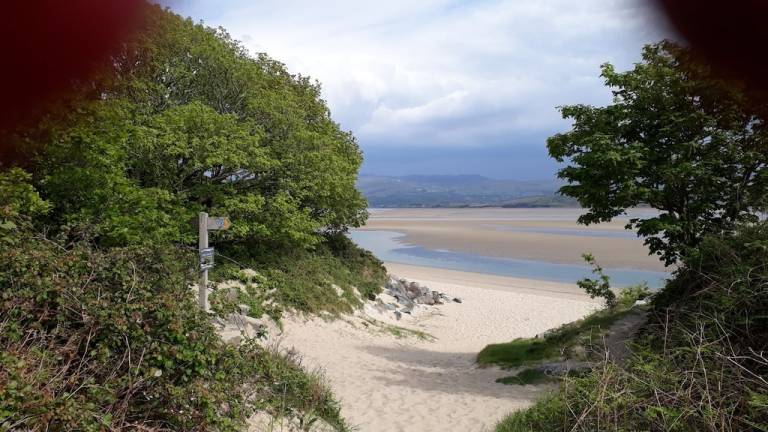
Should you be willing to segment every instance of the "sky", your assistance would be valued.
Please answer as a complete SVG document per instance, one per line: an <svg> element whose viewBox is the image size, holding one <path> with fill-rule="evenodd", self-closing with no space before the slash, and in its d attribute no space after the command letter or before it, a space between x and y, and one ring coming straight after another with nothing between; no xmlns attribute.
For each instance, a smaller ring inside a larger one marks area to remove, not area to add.
<svg viewBox="0 0 768 432"><path fill-rule="evenodd" d="M610 62L623 71L639 60L642 46L669 36L665 26L643 0L463 0L326 0L179 0L171 6L174 11L209 25L223 27L253 53L263 52L284 63L292 73L307 75L320 82L333 119L356 136L365 158L360 173L382 175L441 174L480 174L488 177L527 180L550 178L559 166L547 156L546 137L570 128L557 111L558 106L580 103L604 106L612 100L599 75L600 64Z"/></svg>

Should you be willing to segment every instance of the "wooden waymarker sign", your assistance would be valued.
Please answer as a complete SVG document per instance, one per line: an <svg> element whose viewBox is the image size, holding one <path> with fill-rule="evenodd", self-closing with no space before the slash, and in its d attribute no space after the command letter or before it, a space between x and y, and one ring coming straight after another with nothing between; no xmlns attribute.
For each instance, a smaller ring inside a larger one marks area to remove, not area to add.
<svg viewBox="0 0 768 432"><path fill-rule="evenodd" d="M229 217L208 217L206 226L208 230L226 230L230 228L231 224Z"/></svg>

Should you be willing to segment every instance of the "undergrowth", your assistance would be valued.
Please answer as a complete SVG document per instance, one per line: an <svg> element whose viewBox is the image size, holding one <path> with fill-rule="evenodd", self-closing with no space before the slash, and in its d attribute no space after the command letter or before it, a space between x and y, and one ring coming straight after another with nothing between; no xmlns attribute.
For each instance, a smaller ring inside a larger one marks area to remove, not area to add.
<svg viewBox="0 0 768 432"><path fill-rule="evenodd" d="M295 358L268 351L251 340L237 347L223 343L206 314L200 311L190 290L194 280L193 257L172 248L129 247L100 250L84 242L65 248L39 235L8 236L3 237L14 245L0 256L0 430L147 430L230 431L243 430L249 416L258 411L291 417L303 425L321 419L338 430L346 430L338 405L321 378L303 371Z"/></svg>
<svg viewBox="0 0 768 432"><path fill-rule="evenodd" d="M291 250L271 251L265 248L251 248L239 245L221 247L225 252L235 257L239 264L223 261L212 274L212 280L222 280L231 278L244 266L257 270L264 278L263 283L270 289L275 289L275 299L282 307L305 313L316 314L328 312L334 315L351 312L362 304L362 300L379 293L386 280L386 271L381 261L368 251L361 249L343 234L325 235L324 240L311 251L301 250ZM342 292L340 296L334 285Z"/></svg>
<svg viewBox="0 0 768 432"><path fill-rule="evenodd" d="M617 305L612 308L601 309L592 313L583 319L568 323L547 332L538 338L519 338L506 343L488 345L477 355L477 362L481 365L494 365L506 368L513 368L532 364L548 360L555 360L563 358L582 360L585 353L592 350L586 349L601 342L601 336L605 334L611 325L632 311L633 306L636 300L647 295L648 291L643 285L623 289L620 293Z"/></svg>
<svg viewBox="0 0 768 432"><path fill-rule="evenodd" d="M512 385L530 385L551 383L556 381L555 378L538 369L532 368L527 368L512 376L503 377L496 380L497 383Z"/></svg>
<svg viewBox="0 0 768 432"><path fill-rule="evenodd" d="M768 430L768 304L768 225L764 222L753 226L745 227L733 237L708 237L691 253L666 287L654 298L648 321L632 345L632 354L621 364L604 361L583 377L565 377L559 391L538 402L530 409L513 413L497 425L496 432L541 431L764 431Z"/></svg>

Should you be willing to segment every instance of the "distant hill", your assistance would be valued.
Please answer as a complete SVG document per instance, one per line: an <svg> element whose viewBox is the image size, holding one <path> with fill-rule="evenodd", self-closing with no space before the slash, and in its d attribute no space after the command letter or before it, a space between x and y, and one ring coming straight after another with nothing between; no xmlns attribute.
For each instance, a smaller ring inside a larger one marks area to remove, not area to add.
<svg viewBox="0 0 768 432"><path fill-rule="evenodd" d="M578 207L577 201L555 194L562 184L559 180L525 181L492 179L478 175L422 175L400 176L380 176L364 175L359 177L357 185L368 200L371 207L544 207Z"/></svg>

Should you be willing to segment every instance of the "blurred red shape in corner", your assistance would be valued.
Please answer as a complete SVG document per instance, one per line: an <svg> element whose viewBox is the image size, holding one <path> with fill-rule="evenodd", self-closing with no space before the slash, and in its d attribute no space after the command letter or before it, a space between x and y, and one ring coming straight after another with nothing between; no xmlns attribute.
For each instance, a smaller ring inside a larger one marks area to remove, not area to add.
<svg viewBox="0 0 768 432"><path fill-rule="evenodd" d="M764 92L768 91L768 56L764 55L768 42L768 0L655 0L661 11L698 57L713 67L718 74L727 78L741 81L747 84L750 89Z"/></svg>
<svg viewBox="0 0 768 432"><path fill-rule="evenodd" d="M67 92L73 82L86 79L99 64L103 64L115 50L141 26L143 14L149 4L142 0L9 0L0 2L0 46L3 59L0 76L0 130L13 127L35 119L46 103Z"/></svg>

